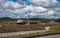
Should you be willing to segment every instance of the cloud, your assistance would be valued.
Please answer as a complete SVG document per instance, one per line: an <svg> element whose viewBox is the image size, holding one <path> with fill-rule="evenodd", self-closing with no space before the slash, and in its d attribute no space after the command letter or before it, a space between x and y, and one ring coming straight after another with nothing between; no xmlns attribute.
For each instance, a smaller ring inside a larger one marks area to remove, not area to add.
<svg viewBox="0 0 60 38"><path fill-rule="evenodd" d="M60 12L60 7L55 7L57 8L51 8L55 11Z"/></svg>
<svg viewBox="0 0 60 38"><path fill-rule="evenodd" d="M20 4L17 2L15 2L7 0L0 0L0 18L3 17L8 17L17 18L18 15L19 17L20 11L20 10L26 7L25 3L24 5ZM16 14L16 12L17 12L17 13Z"/></svg>
<svg viewBox="0 0 60 38"><path fill-rule="evenodd" d="M56 7L58 4L59 3L55 0L28 0L33 6L37 6L48 7Z"/></svg>
<svg viewBox="0 0 60 38"><path fill-rule="evenodd" d="M19 3L11 1L1 1L0 4L0 10L1 8L4 9L19 9L25 7L27 5L21 5L23 4L20 5Z"/></svg>
<svg viewBox="0 0 60 38"><path fill-rule="evenodd" d="M23 18L23 17L26 18L29 13L31 16L39 15L41 13L47 11L47 9L42 7L33 7L33 6L26 6L25 8L22 8L22 9L15 9L15 10L12 10L12 9L1 9L1 11L0 12L1 14L0 15L3 15L3 18L5 16L6 17L18 18L19 17ZM33 13L35 13L33 14ZM34 14L36 14L34 15Z"/></svg>
<svg viewBox="0 0 60 38"><path fill-rule="evenodd" d="M28 18L28 14L29 16L30 14L31 18L47 18L51 19L52 18L56 18L54 19L60 18L60 9L59 11L60 7L60 4L55 0L26 0L26 2L24 2L21 0L17 0L17 2L15 2L7 0L0 0L0 19L1 17L5 17L18 18ZM30 6L25 4L28 2L32 3L31 4Z"/></svg>

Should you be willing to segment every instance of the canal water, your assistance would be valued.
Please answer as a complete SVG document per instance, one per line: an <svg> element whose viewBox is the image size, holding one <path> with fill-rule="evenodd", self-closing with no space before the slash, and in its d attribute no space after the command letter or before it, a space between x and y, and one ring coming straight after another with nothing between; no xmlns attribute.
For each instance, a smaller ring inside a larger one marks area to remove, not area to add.
<svg viewBox="0 0 60 38"><path fill-rule="evenodd" d="M36 38L60 38L60 34L56 35L52 35L48 36L38 37L33 37Z"/></svg>

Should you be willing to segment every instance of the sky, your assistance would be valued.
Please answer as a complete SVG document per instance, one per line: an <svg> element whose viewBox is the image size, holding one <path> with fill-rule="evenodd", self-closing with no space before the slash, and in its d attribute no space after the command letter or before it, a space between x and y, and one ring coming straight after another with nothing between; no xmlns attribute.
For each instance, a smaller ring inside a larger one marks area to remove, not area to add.
<svg viewBox="0 0 60 38"><path fill-rule="evenodd" d="M45 18L50 19L54 18L55 19L60 18L60 0L0 0L0 18L5 17L18 18L28 18L28 16L29 14L31 18Z"/></svg>
<svg viewBox="0 0 60 38"><path fill-rule="evenodd" d="M15 2L18 0L11 0Z"/></svg>
<svg viewBox="0 0 60 38"><path fill-rule="evenodd" d="M60 0L56 0L59 2L60 4Z"/></svg>

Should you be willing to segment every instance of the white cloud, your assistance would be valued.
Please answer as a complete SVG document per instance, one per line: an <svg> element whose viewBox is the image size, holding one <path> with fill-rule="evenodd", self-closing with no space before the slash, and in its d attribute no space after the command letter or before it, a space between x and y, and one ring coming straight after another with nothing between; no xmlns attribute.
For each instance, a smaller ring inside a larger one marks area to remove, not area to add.
<svg viewBox="0 0 60 38"><path fill-rule="evenodd" d="M19 3L11 1L3 1L1 2L0 3L0 8L5 9L13 9L22 8L26 6L27 5L20 5Z"/></svg>
<svg viewBox="0 0 60 38"><path fill-rule="evenodd" d="M57 8L53 8L54 11L60 12L60 7L55 7Z"/></svg>
<svg viewBox="0 0 60 38"><path fill-rule="evenodd" d="M22 2L21 0L17 0L17 2L10 1L4 0L0 0L0 18L3 17L7 17L16 18L20 17L21 18L27 18L27 15L30 14L32 18L38 17L39 18L60 18L60 9L59 11L60 7L59 8L60 4L57 4L59 3L55 0L29 0L30 3L31 1L31 5L30 6L26 5L26 2ZM27 1L28 3L28 0Z"/></svg>
<svg viewBox="0 0 60 38"><path fill-rule="evenodd" d="M49 10L47 14L49 15L53 15L55 12L56 11L50 10Z"/></svg>
<svg viewBox="0 0 60 38"><path fill-rule="evenodd" d="M41 7L33 7L36 13L43 12L43 13L48 9Z"/></svg>
<svg viewBox="0 0 60 38"><path fill-rule="evenodd" d="M48 7L56 7L58 4L59 3L55 0L27 0L33 4L31 5L37 6Z"/></svg>

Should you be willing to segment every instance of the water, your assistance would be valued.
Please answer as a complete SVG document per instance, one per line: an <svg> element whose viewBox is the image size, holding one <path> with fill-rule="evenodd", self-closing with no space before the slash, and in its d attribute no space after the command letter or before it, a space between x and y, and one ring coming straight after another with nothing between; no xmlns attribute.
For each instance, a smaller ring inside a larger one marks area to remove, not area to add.
<svg viewBox="0 0 60 38"><path fill-rule="evenodd" d="M52 35L48 36L38 37L34 37L37 38L60 38L60 34L56 35Z"/></svg>

